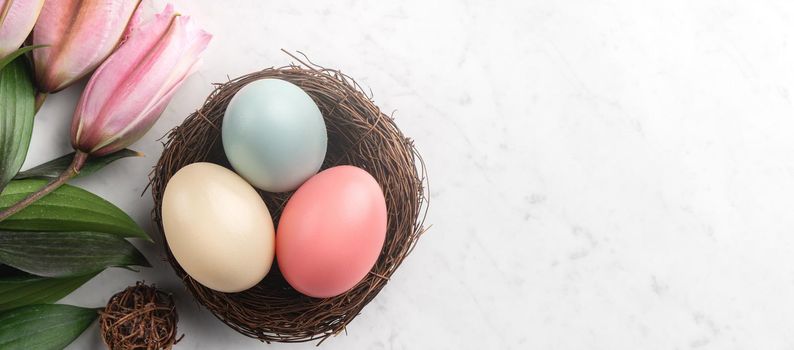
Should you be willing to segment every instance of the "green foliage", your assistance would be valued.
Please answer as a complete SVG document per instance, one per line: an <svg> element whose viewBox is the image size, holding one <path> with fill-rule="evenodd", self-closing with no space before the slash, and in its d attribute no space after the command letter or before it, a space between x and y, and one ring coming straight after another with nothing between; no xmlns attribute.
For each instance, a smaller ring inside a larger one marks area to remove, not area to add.
<svg viewBox="0 0 794 350"><path fill-rule="evenodd" d="M25 171L19 172L14 179L41 178L57 178L71 163L75 153L73 152L37 166ZM130 157L139 157L143 155L139 152L128 149L125 149L108 155L97 157L90 157L83 166L79 173L75 178L89 175L94 173L109 164L119 159Z"/></svg>
<svg viewBox="0 0 794 350"><path fill-rule="evenodd" d="M0 314L0 349L9 350L28 350L32 349L43 350L60 350L67 346L75 339L97 318L98 314L96 309L83 308L69 305L48 304L50 305L30 305L10 310Z"/></svg>
<svg viewBox="0 0 794 350"><path fill-rule="evenodd" d="M51 278L29 275L0 277L0 312L22 306L36 304L44 304L56 302L76 289L95 276L98 273L87 274L87 275L57 278Z"/></svg>
<svg viewBox="0 0 794 350"><path fill-rule="evenodd" d="M32 133L34 114L34 103L35 93L32 80L25 57L19 57L6 65L0 72L0 191L17 174L24 162L28 149Z"/></svg>
<svg viewBox="0 0 794 350"><path fill-rule="evenodd" d="M113 234L94 232L44 232L0 231L0 262L12 267L31 274L46 277L65 277L80 276L100 271L108 267L150 266L145 257L131 244L123 238Z"/></svg>
<svg viewBox="0 0 794 350"><path fill-rule="evenodd" d="M151 241L148 235L125 213L111 203L85 190L69 185L64 185L21 211L0 222L0 230L49 231L84 231L110 233L123 237L138 237ZM7 208L35 191L46 184L46 180L37 179L13 180L0 195L0 209Z"/></svg>

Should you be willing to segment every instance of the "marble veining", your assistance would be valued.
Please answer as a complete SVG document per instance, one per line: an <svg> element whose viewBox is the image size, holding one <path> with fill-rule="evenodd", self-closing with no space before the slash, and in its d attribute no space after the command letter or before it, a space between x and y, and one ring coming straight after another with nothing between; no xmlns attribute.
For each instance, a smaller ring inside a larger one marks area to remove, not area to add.
<svg viewBox="0 0 794 350"><path fill-rule="evenodd" d="M414 138L427 163L431 182L430 230L376 300L350 326L347 332L322 344L329 349L794 349L794 259L794 216L790 214L794 195L794 111L791 94L794 89L794 3L782 0L744 1L672 1L588 0L556 1L415 0L397 1L178 1L178 9L197 18L214 36L201 69L186 82L150 133L134 146L147 157L120 161L97 174L74 182L110 199L153 233L149 215L152 205L148 193L141 197L149 171L163 148L157 140L200 104L216 83L264 67L286 65L292 60L279 49L305 52L314 62L343 70L372 92L381 109L393 113L403 131ZM314 344L268 346L236 334L195 304L163 261L160 246L138 244L156 267L136 273L117 269L103 273L62 301L83 306L102 306L110 295L141 278L175 292L185 338L176 349L314 349ZM68 152L68 125L80 87L74 87L50 97L35 123L33 143L26 167ZM70 349L102 348L95 327L84 334Z"/></svg>

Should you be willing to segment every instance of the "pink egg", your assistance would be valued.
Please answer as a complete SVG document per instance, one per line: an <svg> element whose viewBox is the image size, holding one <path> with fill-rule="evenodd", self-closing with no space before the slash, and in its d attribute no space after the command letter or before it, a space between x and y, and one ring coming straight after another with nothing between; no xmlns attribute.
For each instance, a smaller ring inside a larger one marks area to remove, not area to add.
<svg viewBox="0 0 794 350"><path fill-rule="evenodd" d="M285 206L278 225L276 237L276 257L280 270L290 285L298 291L308 296L321 298L332 297L343 293L352 288L366 276L376 262L384 243L387 226L387 213L384 195L376 180L364 170L353 166L337 166L316 174L299 187Z"/></svg>

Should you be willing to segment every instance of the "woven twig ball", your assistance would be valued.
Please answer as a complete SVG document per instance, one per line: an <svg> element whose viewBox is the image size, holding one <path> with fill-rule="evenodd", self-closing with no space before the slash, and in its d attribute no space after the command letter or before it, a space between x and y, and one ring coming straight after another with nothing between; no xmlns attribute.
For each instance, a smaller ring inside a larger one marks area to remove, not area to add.
<svg viewBox="0 0 794 350"><path fill-rule="evenodd" d="M332 298L318 299L302 295L289 286L278 270L277 261L265 279L251 289L237 293L221 293L203 286L185 273L166 246L166 254L169 262L197 301L230 327L243 334L267 342L299 342L325 339L342 331L381 290L423 233L427 206L426 193L427 186L424 165L411 140L404 136L391 117L384 114L354 80L338 71L306 63L293 56L301 65L265 69L217 85L200 109L188 116L182 124L170 131L164 144L165 148L151 175L152 192L155 204L152 217L162 232L161 207L163 193L169 178L181 168L195 162L212 162L231 169L222 149L221 127L228 102L237 91L250 82L266 78L275 78L288 81L300 87L310 95L322 112L328 132L327 154L322 169L338 165L355 165L368 171L380 184L386 199L388 214L388 227L384 247L376 263L368 275L350 291ZM276 224L284 206L292 193L271 193L260 191Z"/></svg>
<svg viewBox="0 0 794 350"><path fill-rule="evenodd" d="M172 295L138 281L135 286L131 286L111 297L106 306L100 313L99 320L101 336L108 348L114 350L151 350L170 349L177 341L177 328L178 316Z"/></svg>

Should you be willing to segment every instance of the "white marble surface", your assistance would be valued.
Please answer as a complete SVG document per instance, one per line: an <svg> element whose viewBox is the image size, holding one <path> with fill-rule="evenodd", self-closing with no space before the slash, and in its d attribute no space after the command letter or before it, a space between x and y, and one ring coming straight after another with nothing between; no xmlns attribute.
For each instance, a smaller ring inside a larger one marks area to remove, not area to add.
<svg viewBox="0 0 794 350"><path fill-rule="evenodd" d="M348 332L321 345L326 349L786 349L794 347L794 257L794 155L794 29L794 3L788 0L554 1L234 1L181 1L176 2L182 12L197 17L214 35L203 68L184 85L152 131L134 146L148 157L121 161L98 174L76 183L110 199L151 230L149 193L141 197L149 171L163 147L156 141L202 102L214 83L264 67L283 65L291 61L280 49L301 50L322 65L341 68L374 92L376 101L385 111L393 111L401 128L415 140L429 167L433 199L428 220L433 226L378 298L349 326ZM79 305L100 307L113 292L144 278L177 293L181 330L188 335L176 349L312 349L315 345L265 345L232 332L193 301L163 262L160 246L139 244L156 267L137 274L118 269L106 271L63 301ZM80 87L52 96L37 119L29 166L69 151L67 126ZM73 344L70 349L101 348L95 327Z"/></svg>

